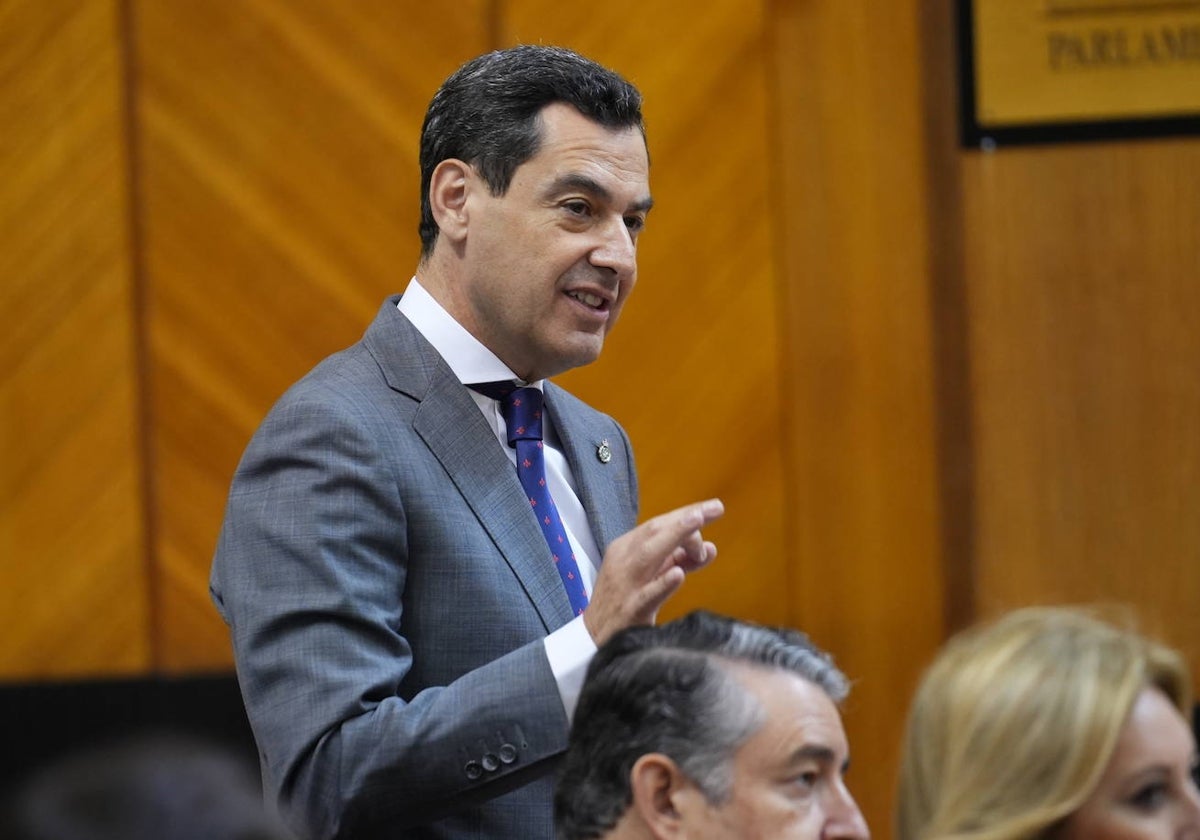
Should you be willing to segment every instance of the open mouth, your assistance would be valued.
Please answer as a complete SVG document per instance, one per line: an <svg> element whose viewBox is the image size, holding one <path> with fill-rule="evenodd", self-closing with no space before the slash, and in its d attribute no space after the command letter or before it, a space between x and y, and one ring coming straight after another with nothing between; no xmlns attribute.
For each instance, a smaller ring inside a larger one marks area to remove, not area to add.
<svg viewBox="0 0 1200 840"><path fill-rule="evenodd" d="M565 292L568 296L595 310L601 311L607 308L607 300L597 295L582 291L577 290Z"/></svg>

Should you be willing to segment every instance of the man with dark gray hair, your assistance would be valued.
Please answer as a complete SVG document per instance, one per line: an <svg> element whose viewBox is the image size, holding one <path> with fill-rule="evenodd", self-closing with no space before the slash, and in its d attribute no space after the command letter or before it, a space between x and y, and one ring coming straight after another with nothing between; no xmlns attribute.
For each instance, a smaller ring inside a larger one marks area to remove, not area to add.
<svg viewBox="0 0 1200 840"><path fill-rule="evenodd" d="M757 838L765 840L868 837L867 826L843 779L848 763L848 747L837 706L848 693L848 681L825 653L796 631L764 627L700 611L658 627L633 627L614 636L593 658L579 701L556 793L556 824L560 840L649 840L653 838Z"/></svg>
<svg viewBox="0 0 1200 840"><path fill-rule="evenodd" d="M305 840L547 840L552 836L554 767L563 750L578 689L595 648L623 627L649 623L690 572L711 563L717 551L700 530L724 513L720 499L700 500L639 523L638 482L630 440L618 422L556 386L551 377L596 360L637 281L637 246L652 203L640 94L625 78L567 49L520 45L474 58L451 75L432 98L420 136L422 256L403 294L386 298L360 342L327 358L282 396L254 435L234 477L211 576L212 598L231 631L238 678L259 751L267 794Z"/></svg>

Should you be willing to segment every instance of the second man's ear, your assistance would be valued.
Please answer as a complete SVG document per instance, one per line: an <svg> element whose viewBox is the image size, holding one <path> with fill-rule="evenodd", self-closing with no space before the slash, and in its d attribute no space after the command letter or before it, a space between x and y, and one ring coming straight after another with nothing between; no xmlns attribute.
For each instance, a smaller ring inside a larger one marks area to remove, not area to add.
<svg viewBox="0 0 1200 840"><path fill-rule="evenodd" d="M662 839L701 836L696 834L703 826L691 824L690 812L703 803L702 793L684 774L670 757L659 753L650 753L640 757L631 769L632 816L646 828L653 837Z"/></svg>

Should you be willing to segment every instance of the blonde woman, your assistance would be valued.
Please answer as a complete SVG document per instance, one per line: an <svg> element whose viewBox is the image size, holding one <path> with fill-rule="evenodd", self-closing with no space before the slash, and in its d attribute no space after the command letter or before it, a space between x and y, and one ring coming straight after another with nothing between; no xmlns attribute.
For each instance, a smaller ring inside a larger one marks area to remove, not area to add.
<svg viewBox="0 0 1200 840"><path fill-rule="evenodd" d="M899 787L898 840L1156 840L1200 838L1200 795L1195 784L1196 742L1187 720L1191 707L1190 678L1180 654L1083 611L1065 608L1028 608L959 635L948 644L925 675L912 704L906 731Z"/></svg>

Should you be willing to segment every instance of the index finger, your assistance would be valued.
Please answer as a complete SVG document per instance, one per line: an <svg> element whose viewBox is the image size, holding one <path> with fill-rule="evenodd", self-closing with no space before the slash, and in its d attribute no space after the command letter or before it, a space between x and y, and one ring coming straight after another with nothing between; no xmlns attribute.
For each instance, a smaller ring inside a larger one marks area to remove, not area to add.
<svg viewBox="0 0 1200 840"><path fill-rule="evenodd" d="M644 540L642 544L643 549L653 556L660 556L664 555L683 543L688 536L721 517L724 512L724 506L720 499L715 498L677 508L648 520L635 530L643 532Z"/></svg>

